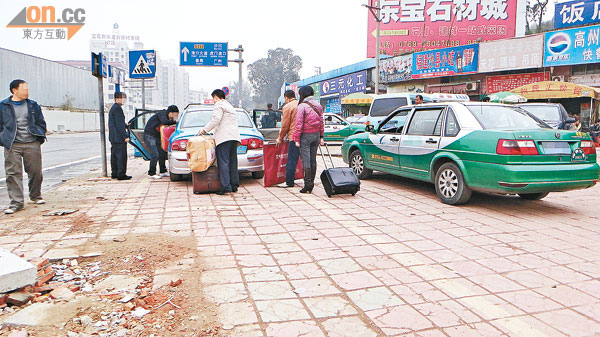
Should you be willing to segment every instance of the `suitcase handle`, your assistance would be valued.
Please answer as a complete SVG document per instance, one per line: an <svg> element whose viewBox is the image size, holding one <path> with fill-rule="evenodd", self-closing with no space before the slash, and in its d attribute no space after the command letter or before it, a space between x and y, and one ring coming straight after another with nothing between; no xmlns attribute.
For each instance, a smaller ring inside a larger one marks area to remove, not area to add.
<svg viewBox="0 0 600 337"><path fill-rule="evenodd" d="M333 168L335 168L335 164L334 163L328 147L327 143L324 143L324 145L327 151L332 167ZM321 146L319 144L319 150L326 169L328 169L324 154Z"/></svg>

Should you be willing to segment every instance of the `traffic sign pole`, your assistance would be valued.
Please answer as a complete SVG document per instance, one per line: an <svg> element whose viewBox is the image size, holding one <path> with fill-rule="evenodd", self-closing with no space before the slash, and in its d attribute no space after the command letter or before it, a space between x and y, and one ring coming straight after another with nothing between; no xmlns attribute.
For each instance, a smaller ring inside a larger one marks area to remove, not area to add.
<svg viewBox="0 0 600 337"><path fill-rule="evenodd" d="M237 90L238 92L238 107L242 109L243 82L242 84L243 76L242 66L244 61L242 55L242 54L244 50L242 46L243 45L238 45L238 47L234 49L229 49L229 51L234 51L238 52L239 58L236 60L230 60L227 62L231 62L238 63L239 67L239 71L238 86Z"/></svg>
<svg viewBox="0 0 600 337"><path fill-rule="evenodd" d="M104 177L108 177L107 166L106 143L105 119L104 106L103 83L103 77L99 75L98 80L99 107L99 119L100 127L101 147L102 169L102 173Z"/></svg>

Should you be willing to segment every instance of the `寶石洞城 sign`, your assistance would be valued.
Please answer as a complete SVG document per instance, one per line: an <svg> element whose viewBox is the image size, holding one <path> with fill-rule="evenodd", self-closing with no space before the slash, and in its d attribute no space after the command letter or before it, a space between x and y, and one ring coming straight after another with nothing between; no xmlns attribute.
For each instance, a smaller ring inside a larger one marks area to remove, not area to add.
<svg viewBox="0 0 600 337"><path fill-rule="evenodd" d="M391 58L380 60L380 82L385 83L390 83L406 81L412 79L412 55L403 55Z"/></svg>
<svg viewBox="0 0 600 337"><path fill-rule="evenodd" d="M436 77L475 73L478 71L478 44L469 45L415 53L412 55L413 59L412 78L415 79L432 77Z"/></svg>
<svg viewBox="0 0 600 337"><path fill-rule="evenodd" d="M559 29L577 26L587 25L589 24L600 23L600 1L596 0L577 0L573 1L569 1L555 4L554 27L555 29Z"/></svg>
<svg viewBox="0 0 600 337"><path fill-rule="evenodd" d="M575 28L561 31L549 32L545 34L544 59L544 66L551 66L570 65L592 63L600 62L600 25Z"/></svg>
<svg viewBox="0 0 600 337"><path fill-rule="evenodd" d="M544 35L536 35L527 37L504 40L492 41L479 44L479 65L478 72L483 73L510 70L533 68L541 68L543 64Z"/></svg>
<svg viewBox="0 0 600 337"><path fill-rule="evenodd" d="M391 55L399 55L416 51L444 48L477 43L480 38L484 41L495 40L515 37L518 8L522 0L482 0L476 1L454 0L380 0L380 47L382 54ZM375 46L377 22L372 14L368 12L367 57L375 57L376 51Z"/></svg>
<svg viewBox="0 0 600 337"><path fill-rule="evenodd" d="M321 82L320 85L320 95L325 96L338 93L342 96L357 92L362 92L366 91L367 74L366 71L361 71Z"/></svg>

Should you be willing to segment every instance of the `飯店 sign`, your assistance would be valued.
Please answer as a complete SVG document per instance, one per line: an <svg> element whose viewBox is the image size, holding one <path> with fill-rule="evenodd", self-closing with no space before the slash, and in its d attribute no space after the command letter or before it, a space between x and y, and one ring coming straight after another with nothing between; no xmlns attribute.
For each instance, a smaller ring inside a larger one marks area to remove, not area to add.
<svg viewBox="0 0 600 337"><path fill-rule="evenodd" d="M415 79L431 77L451 76L454 75L476 73L478 70L478 43L472 45L462 46L416 53L413 54L413 63L412 78Z"/></svg>
<svg viewBox="0 0 600 337"><path fill-rule="evenodd" d="M600 23L600 1L596 0L577 0L565 2L555 4L554 23L554 28L557 29L586 25L596 23Z"/></svg>
<svg viewBox="0 0 600 337"><path fill-rule="evenodd" d="M320 85L320 95L325 96L338 93L342 96L357 92L362 92L366 91L367 74L365 70L360 72L354 73L343 76L333 79L321 82Z"/></svg>

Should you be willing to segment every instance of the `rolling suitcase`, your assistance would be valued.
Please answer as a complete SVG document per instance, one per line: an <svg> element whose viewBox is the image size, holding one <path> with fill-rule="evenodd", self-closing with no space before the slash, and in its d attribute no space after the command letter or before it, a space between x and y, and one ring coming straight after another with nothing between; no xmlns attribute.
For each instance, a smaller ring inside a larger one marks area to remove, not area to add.
<svg viewBox="0 0 600 337"><path fill-rule="evenodd" d="M332 165L332 168L328 168L322 148L319 146L321 156L325 165L325 170L322 172L320 177L326 193L328 197L338 194L351 194L354 196L360 189L360 181L352 169L347 167L339 168L335 168L332 158L326 143L325 146Z"/></svg>
<svg viewBox="0 0 600 337"><path fill-rule="evenodd" d="M204 194L216 192L221 188L220 177L218 167L213 165L203 172L192 172L193 194Z"/></svg>

